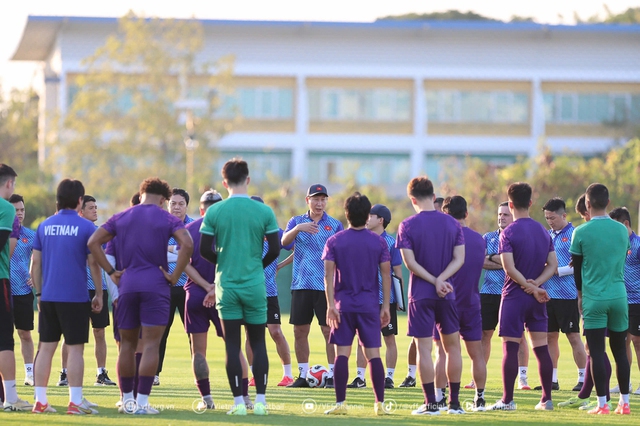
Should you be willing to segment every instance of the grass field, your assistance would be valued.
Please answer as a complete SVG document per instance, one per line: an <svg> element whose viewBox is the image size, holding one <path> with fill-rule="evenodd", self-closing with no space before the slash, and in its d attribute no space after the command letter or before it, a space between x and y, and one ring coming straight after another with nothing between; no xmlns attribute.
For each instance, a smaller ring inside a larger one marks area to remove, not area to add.
<svg viewBox="0 0 640 426"><path fill-rule="evenodd" d="M335 401L333 389L289 389L275 387L282 375L282 369L272 341L267 336L270 361L270 384L267 391L269 417L258 417L250 414L245 418L225 416L226 409L233 402L224 370L224 352L222 340L211 333L208 356L211 373L211 388L217 409L198 414L192 409L200 398L191 371L187 338L181 326L180 319L176 318L169 340L161 385L153 388L150 402L162 411L158 416L136 416L117 413L114 403L120 398L116 387L94 387L95 367L92 338L85 350L85 382L84 394L88 399L99 404L100 415L75 417L64 414L68 400L68 389L50 386L48 393L50 403L59 413L37 416L30 413L0 412L0 424L39 424L60 425L64 424L127 425L184 425L192 423L294 425L323 426L327 423L349 425L372 425L393 422L408 425L429 424L504 424L537 425L544 423L560 425L609 424L635 424L640 411L640 397L631 394L632 417L612 415L605 418L589 416L583 411L569 409L540 412L533 409L540 397L540 391L515 391L515 398L518 408L516 412L498 412L470 413L460 416L443 415L436 417L411 416L410 411L418 406L423 398L420 388L396 388L385 393L386 400L394 400L398 408L392 415L378 418L373 415L373 393L368 379L366 389L348 389L349 415L329 418L321 413L327 406ZM562 339L559 379L562 390L553 394L555 404L577 394L569 390L575 385L577 375L568 342ZM486 398L489 404L501 397L501 344L495 336L489 368ZM404 379L407 369L405 351L409 342L406 332L406 316L400 316L398 341L399 357L395 379L397 385ZM318 326L313 326L311 336L311 364L327 365L323 341ZM16 347L19 395L33 402L32 388L21 385L24 376L18 343ZM108 338L109 350L107 367L116 380L116 350L112 339ZM529 381L532 387L538 384L537 364L531 351ZM293 340L292 328L288 323L288 315L283 315L283 329L292 347ZM470 381L469 360L464 356L463 385ZM59 355L56 354L50 385L55 384L59 367ZM461 402L473 400L474 391L461 389ZM640 376L635 364L632 369L632 379L635 386ZM350 360L350 379L355 376L355 354ZM317 410L312 413L306 413L312 406ZM250 394L254 396L256 388L250 388ZM292 355L294 371L297 366ZM109 327L107 336L113 336ZM613 395L612 400L617 401L617 395Z"/></svg>

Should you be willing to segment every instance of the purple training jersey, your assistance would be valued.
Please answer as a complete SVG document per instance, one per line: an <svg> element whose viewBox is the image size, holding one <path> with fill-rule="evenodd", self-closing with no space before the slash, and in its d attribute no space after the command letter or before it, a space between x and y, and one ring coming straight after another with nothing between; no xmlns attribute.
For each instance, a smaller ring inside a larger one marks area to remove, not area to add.
<svg viewBox="0 0 640 426"><path fill-rule="evenodd" d="M432 275L437 277L445 270L453 258L454 247L465 244L464 234L458 221L450 216L434 210L435 211L423 211L402 221L398 230L396 248L401 249L409 249L413 251L416 261ZM411 273L409 288L409 302L425 299L439 299L435 286ZM449 299L455 299L454 293L450 293L444 298Z"/></svg>
<svg viewBox="0 0 640 426"><path fill-rule="evenodd" d="M454 289L456 303L459 313L474 307L480 308L479 285L480 277L482 272L485 256L485 241L481 235L468 227L462 227L465 243L465 260L463 265L450 280Z"/></svg>
<svg viewBox="0 0 640 426"><path fill-rule="evenodd" d="M377 313L380 309L378 301L378 264L390 261L390 254L387 244L384 239L371 231L364 229L358 230L349 229L339 232L329 238L326 243L321 259L335 262L334 286L335 290L334 296L336 307L340 312L369 313Z"/></svg>
<svg viewBox="0 0 640 426"><path fill-rule="evenodd" d="M184 229L184 225L182 221L156 205L148 204L139 204L111 217L102 227L113 236L118 236L114 244L117 265L125 271L120 280L119 291L120 296L127 293L138 292L159 292L168 296L170 292L170 286L158 266L162 266L164 270L168 270L166 251L169 239L177 230Z"/></svg>
<svg viewBox="0 0 640 426"><path fill-rule="evenodd" d="M215 279L215 265L202 258L200 254L200 243L201 235L199 231L203 220L203 217L186 225L186 229L190 234L193 240L194 248L190 263L205 280L209 283L213 283ZM188 291L195 287L201 287L189 277L184 287L186 291Z"/></svg>
<svg viewBox="0 0 640 426"><path fill-rule="evenodd" d="M541 274L545 267L549 253L555 250L551 238L545 228L538 222L530 218L522 218L516 220L504 229L500 236L499 247L499 253L513 253L515 268L523 275L525 279L536 279ZM515 298L526 294L522 288L507 274L505 276L505 283L502 293L503 298Z"/></svg>

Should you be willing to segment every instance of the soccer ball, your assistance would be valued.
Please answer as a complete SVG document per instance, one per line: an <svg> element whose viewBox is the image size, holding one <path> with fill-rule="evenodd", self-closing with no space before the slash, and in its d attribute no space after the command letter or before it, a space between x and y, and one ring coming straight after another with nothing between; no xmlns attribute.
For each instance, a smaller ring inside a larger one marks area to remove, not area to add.
<svg viewBox="0 0 640 426"><path fill-rule="evenodd" d="M320 387L324 387L328 376L329 372L327 368L321 365L314 365L308 370L306 379L309 385L309 387L313 388Z"/></svg>

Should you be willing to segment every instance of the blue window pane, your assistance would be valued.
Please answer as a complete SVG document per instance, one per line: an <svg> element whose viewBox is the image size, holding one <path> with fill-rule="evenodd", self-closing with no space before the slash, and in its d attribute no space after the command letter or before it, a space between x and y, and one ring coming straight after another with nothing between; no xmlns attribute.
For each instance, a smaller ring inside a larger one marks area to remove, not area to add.
<svg viewBox="0 0 640 426"><path fill-rule="evenodd" d="M285 119L292 118L293 114L293 93L292 89L278 89L278 118Z"/></svg>

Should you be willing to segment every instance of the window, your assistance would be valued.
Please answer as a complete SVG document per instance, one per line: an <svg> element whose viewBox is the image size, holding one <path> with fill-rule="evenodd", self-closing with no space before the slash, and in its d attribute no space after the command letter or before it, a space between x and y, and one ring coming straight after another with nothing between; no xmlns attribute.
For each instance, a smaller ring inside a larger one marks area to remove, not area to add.
<svg viewBox="0 0 640 426"><path fill-rule="evenodd" d="M409 179L410 161L408 156L392 155L378 155L356 154L349 153L341 154L312 153L309 158L308 179L314 181L334 182L353 177L359 185L371 184L376 185L405 184Z"/></svg>
<svg viewBox="0 0 640 426"><path fill-rule="evenodd" d="M242 87L236 89L234 93L222 96L220 107L217 114L221 117L230 118L240 115L246 119L265 120L287 120L293 118L293 89L273 87Z"/></svg>
<svg viewBox="0 0 640 426"><path fill-rule="evenodd" d="M491 123L526 124L529 120L529 94L524 92L496 91L427 90L425 94L427 105L427 118L429 122L444 123Z"/></svg>
<svg viewBox="0 0 640 426"><path fill-rule="evenodd" d="M398 89L352 89L330 88L311 88L309 92L309 111L311 120L320 121L389 121L394 122L411 120L411 108L412 98L411 91Z"/></svg>
<svg viewBox="0 0 640 426"><path fill-rule="evenodd" d="M547 122L556 123L594 124L611 123L622 123L630 120L635 121L640 120L640 95L615 93L582 93L560 92L547 92L543 94L545 110L545 118Z"/></svg>
<svg viewBox="0 0 640 426"><path fill-rule="evenodd" d="M270 175L283 180L290 179L291 171L291 154L287 152L235 152L225 151L220 153L216 165L217 169L221 170L227 160L234 157L240 157L247 162L251 173L252 182L262 182L267 181Z"/></svg>

